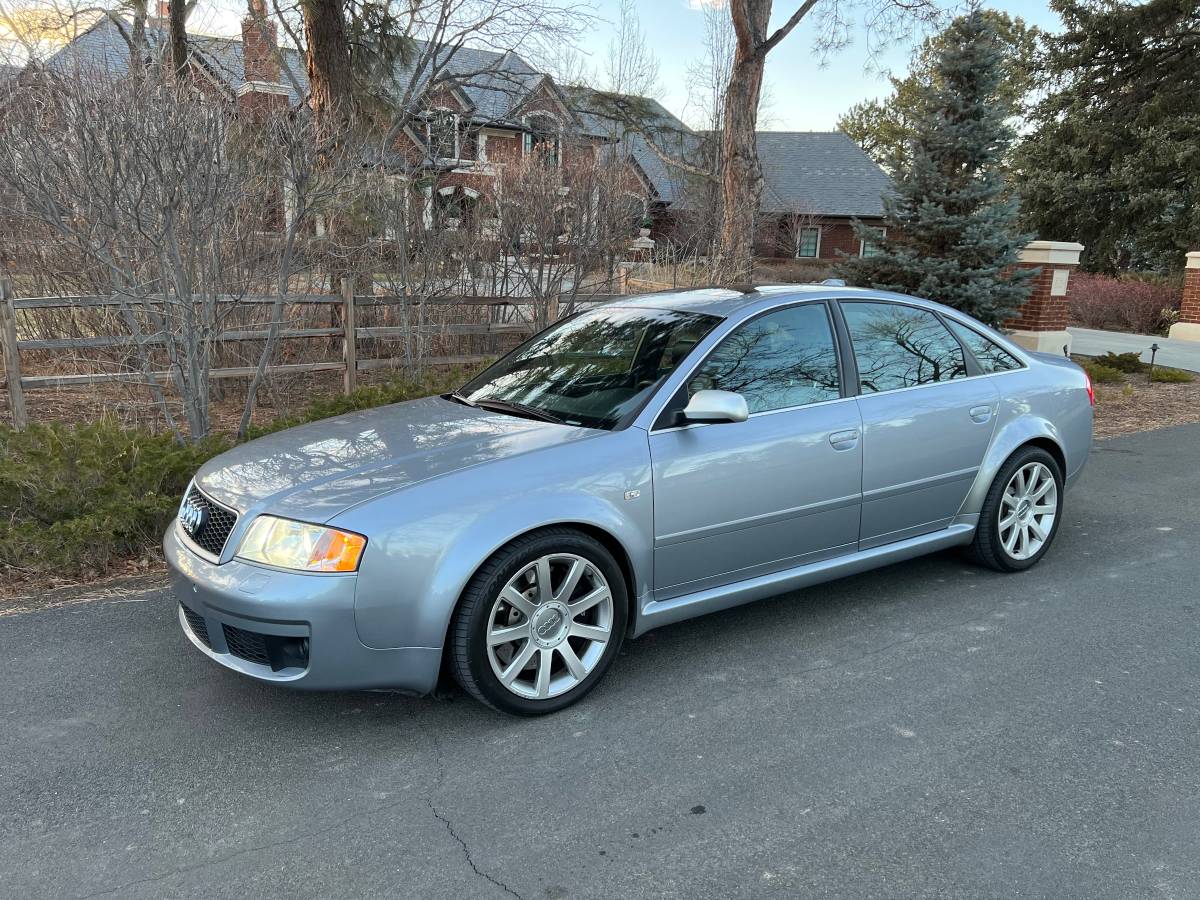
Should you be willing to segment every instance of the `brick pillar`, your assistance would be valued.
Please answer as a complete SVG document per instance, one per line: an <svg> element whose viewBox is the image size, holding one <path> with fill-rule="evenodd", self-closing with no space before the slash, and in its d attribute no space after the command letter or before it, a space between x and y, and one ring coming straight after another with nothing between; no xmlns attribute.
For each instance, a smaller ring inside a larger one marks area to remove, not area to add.
<svg viewBox="0 0 1200 900"><path fill-rule="evenodd" d="M1068 297L1070 272L1078 267L1083 245L1076 243L1037 240L1030 243L1020 252L1018 268L1041 270L1033 279L1030 296L1021 308L1018 316L1006 323L1014 341L1027 349L1062 354L1065 347L1069 353L1072 338L1066 329L1068 322Z"/></svg>
<svg viewBox="0 0 1200 900"><path fill-rule="evenodd" d="M1200 251L1193 251L1186 254L1186 262L1183 292L1179 321L1170 327L1169 338L1200 341Z"/></svg>

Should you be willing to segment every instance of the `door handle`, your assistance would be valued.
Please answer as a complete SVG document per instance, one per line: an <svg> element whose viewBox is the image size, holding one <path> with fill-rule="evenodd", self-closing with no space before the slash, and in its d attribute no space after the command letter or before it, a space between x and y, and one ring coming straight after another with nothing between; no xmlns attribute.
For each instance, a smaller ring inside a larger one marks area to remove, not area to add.
<svg viewBox="0 0 1200 900"><path fill-rule="evenodd" d="M847 430L831 433L828 438L829 442L834 449L840 451L852 449L857 446L860 435L859 430Z"/></svg>
<svg viewBox="0 0 1200 900"><path fill-rule="evenodd" d="M974 407L970 409L969 414L972 420L978 424L984 424L990 419L992 411L990 406L983 405Z"/></svg>

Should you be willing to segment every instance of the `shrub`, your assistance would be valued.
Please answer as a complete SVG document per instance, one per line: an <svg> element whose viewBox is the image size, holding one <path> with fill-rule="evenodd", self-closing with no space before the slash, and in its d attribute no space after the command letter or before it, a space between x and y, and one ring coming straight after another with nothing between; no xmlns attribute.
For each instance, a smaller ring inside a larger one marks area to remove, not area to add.
<svg viewBox="0 0 1200 900"><path fill-rule="evenodd" d="M775 283L818 283L824 280L837 277L832 264L828 261L818 261L771 258L755 260L753 279L756 284Z"/></svg>
<svg viewBox="0 0 1200 900"><path fill-rule="evenodd" d="M0 469L0 565L23 572L67 576L103 570L117 559L139 554L155 546L175 511L186 484L203 461L226 448L227 443L217 438L193 445L179 445L171 435L124 428L113 421L85 425L35 424L20 432L0 426L0 457L6 461Z"/></svg>
<svg viewBox="0 0 1200 900"><path fill-rule="evenodd" d="M35 424L20 432L0 425L0 563L0 572L69 578L102 572L116 562L154 550L176 510L180 499L195 471L209 458L229 448L230 441L216 436L198 444L179 445L172 435L126 428L112 420L83 425ZM250 438L330 416L444 392L460 386L472 372L442 369L418 380L402 379L360 388L350 395L317 399L295 416L252 430Z"/></svg>
<svg viewBox="0 0 1200 900"><path fill-rule="evenodd" d="M1142 361L1138 353L1130 352L1118 354L1108 352L1100 356L1094 358L1095 363L1130 374L1143 372L1148 368L1148 364Z"/></svg>
<svg viewBox="0 0 1200 900"><path fill-rule="evenodd" d="M1146 276L1128 275L1118 278L1090 273L1076 272L1071 275L1069 287L1069 304L1072 323L1084 327L1147 334L1164 334L1172 321L1177 317L1181 299L1181 288L1177 281Z"/></svg>
<svg viewBox="0 0 1200 900"><path fill-rule="evenodd" d="M1150 381L1162 383L1190 383L1194 381L1195 377L1193 373L1183 370L1159 367L1155 367L1150 376Z"/></svg>
<svg viewBox="0 0 1200 900"><path fill-rule="evenodd" d="M1120 370L1100 364L1093 360L1087 359L1079 363L1085 370L1094 384L1113 383L1121 382L1124 378L1124 374Z"/></svg>

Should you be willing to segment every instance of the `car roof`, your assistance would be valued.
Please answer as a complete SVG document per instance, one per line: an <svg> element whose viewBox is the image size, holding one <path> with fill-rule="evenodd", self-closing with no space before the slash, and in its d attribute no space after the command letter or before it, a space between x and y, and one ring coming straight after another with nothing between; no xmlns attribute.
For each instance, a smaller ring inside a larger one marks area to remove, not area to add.
<svg viewBox="0 0 1200 900"><path fill-rule="evenodd" d="M614 299L607 305L625 307L667 309L701 313L725 317L741 312L755 312L792 300L837 298L844 299L880 299L904 302L933 309L948 309L939 304L923 299L886 291L818 283L814 284L795 284L765 285L742 288L736 287L714 287L671 290Z"/></svg>

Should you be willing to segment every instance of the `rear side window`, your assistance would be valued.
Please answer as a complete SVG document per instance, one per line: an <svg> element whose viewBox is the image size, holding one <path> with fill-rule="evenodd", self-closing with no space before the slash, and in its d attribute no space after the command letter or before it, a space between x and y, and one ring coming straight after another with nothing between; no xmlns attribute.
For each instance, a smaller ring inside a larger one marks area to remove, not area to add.
<svg viewBox="0 0 1200 900"><path fill-rule="evenodd" d="M946 381L967 376L966 360L961 345L932 312L909 306L879 302L848 302L841 304L857 363L862 393L880 392Z"/></svg>
<svg viewBox="0 0 1200 900"><path fill-rule="evenodd" d="M1021 363L997 344L970 328L952 320L948 320L950 327L975 357L983 371L989 374L1021 368Z"/></svg>
<svg viewBox="0 0 1200 900"><path fill-rule="evenodd" d="M727 390L743 395L751 413L793 407L840 398L838 360L827 306L823 303L811 303L788 308L761 316L743 325L729 335L694 374L688 383L689 395L704 389Z"/></svg>

